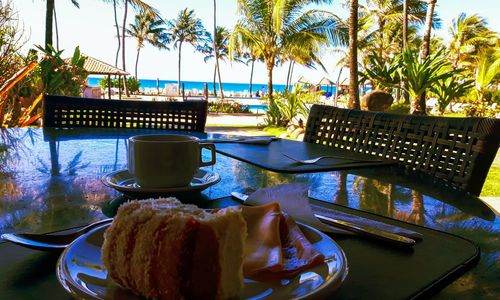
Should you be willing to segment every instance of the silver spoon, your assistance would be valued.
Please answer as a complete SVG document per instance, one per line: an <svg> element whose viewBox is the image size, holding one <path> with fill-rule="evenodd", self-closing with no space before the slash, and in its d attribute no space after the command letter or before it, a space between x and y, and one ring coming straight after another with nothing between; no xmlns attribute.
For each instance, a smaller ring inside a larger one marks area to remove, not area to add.
<svg viewBox="0 0 500 300"><path fill-rule="evenodd" d="M381 162L381 160L370 160L362 159L348 158L343 156L335 155L330 155L317 157L312 159L300 160L290 156L284 153L282 153L284 156L299 163L304 164L314 164L323 159L332 158L336 158L346 160L350 160L358 162Z"/></svg>
<svg viewBox="0 0 500 300"><path fill-rule="evenodd" d="M93 229L104 224L112 222L113 218L109 218L92 223L82 228L75 232L67 234L40 234L18 233L10 233L2 234L1 237L4 240L9 241L18 245L36 250L41 250L45 251L54 250L62 250L67 247L70 243L80 236Z"/></svg>

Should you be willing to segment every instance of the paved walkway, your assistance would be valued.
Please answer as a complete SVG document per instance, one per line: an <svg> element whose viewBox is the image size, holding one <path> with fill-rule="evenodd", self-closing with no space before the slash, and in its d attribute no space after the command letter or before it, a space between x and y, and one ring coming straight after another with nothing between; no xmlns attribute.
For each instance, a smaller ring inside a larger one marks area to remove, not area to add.
<svg viewBox="0 0 500 300"><path fill-rule="evenodd" d="M210 113L207 118L207 122L206 129L207 132L218 133L253 136L256 135L266 135L266 132L257 127L264 124L264 115L246 114L230 114L214 113Z"/></svg>

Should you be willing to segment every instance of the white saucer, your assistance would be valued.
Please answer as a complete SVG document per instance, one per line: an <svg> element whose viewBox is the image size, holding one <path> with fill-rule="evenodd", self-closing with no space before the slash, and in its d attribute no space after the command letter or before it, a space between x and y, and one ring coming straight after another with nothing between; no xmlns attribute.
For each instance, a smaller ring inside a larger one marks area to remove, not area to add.
<svg viewBox="0 0 500 300"><path fill-rule="evenodd" d="M183 187L161 188L144 188L138 185L135 180L126 169L124 170L117 171L104 175L101 179L104 185L108 186L121 192L124 194L132 196L143 195L167 195L185 193L199 192L217 183L221 180L220 176L216 173L207 170L199 169L188 186Z"/></svg>

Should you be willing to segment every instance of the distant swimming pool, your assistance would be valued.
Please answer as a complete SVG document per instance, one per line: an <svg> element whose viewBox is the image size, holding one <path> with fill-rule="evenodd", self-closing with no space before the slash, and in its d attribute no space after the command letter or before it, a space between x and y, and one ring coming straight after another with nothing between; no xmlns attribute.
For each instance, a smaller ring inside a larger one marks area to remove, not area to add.
<svg viewBox="0 0 500 300"><path fill-rule="evenodd" d="M247 105L243 104L242 107L244 109L248 106L251 113L258 114L262 114L267 112L268 106L267 105Z"/></svg>

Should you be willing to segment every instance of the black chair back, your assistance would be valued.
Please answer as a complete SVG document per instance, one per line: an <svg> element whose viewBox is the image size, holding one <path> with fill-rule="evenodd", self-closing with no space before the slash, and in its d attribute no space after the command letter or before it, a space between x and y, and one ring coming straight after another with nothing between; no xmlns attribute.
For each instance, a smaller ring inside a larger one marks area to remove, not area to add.
<svg viewBox="0 0 500 300"><path fill-rule="evenodd" d="M190 131L204 132L207 117L208 107L208 101L161 102L126 100L108 100L50 95L45 95L43 106L43 126L64 128L79 127L96 127L142 129L156 129Z"/></svg>
<svg viewBox="0 0 500 300"><path fill-rule="evenodd" d="M500 120L488 118L456 118L425 116L419 116L345 109L322 105L313 105L308 119L304 138L304 142L323 144L334 147L371 155L390 160L394 160L410 169L419 171L439 179L446 184L475 195L479 195L491 165L499 148L500 138Z"/></svg>

